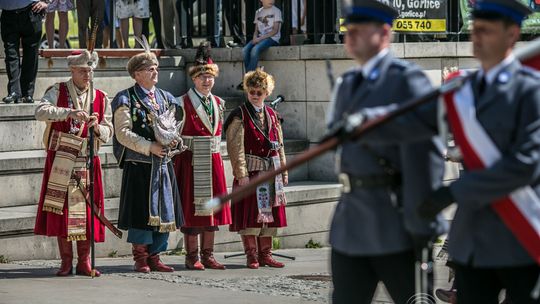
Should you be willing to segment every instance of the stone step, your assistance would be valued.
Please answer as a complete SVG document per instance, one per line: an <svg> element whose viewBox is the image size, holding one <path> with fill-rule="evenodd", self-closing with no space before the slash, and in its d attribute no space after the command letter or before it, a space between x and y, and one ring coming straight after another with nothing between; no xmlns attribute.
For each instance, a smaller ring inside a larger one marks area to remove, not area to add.
<svg viewBox="0 0 540 304"><path fill-rule="evenodd" d="M3 195L0 198L0 208L4 207L17 206L32 204L36 204L38 200L42 182L42 175L45 159L45 152L42 150L30 150L26 151L0 152L0 191ZM106 146L101 149L100 154L102 162L105 197L118 197L120 192L122 171L117 167L117 163L112 152L112 146ZM285 147L287 156L291 158L307 148L308 143L304 140L286 140ZM225 165L226 176L228 185L232 185L232 171L226 147L226 142L222 142L221 149ZM308 180L307 164L290 173L290 181Z"/></svg>
<svg viewBox="0 0 540 304"><path fill-rule="evenodd" d="M311 182L294 182L285 188L288 202L287 209L287 214L289 226L280 230L281 248L302 248L310 239L323 245L327 245L327 241L329 225L334 206L339 198L341 190L341 185L333 183ZM36 205L22 206L0 208L0 256L2 255L10 260L47 259L58 258L56 239L32 235L36 211ZM120 255L131 254L130 245L126 243L127 232L121 241L107 231L106 242L96 246L97 256L101 257L106 256L114 250ZM228 228L223 226L217 234L216 239L216 251L237 251L241 249L240 239L237 234L228 232ZM115 223L118 215L118 198L106 199L106 216ZM169 249L183 247L182 233L176 232L171 234L169 241Z"/></svg>

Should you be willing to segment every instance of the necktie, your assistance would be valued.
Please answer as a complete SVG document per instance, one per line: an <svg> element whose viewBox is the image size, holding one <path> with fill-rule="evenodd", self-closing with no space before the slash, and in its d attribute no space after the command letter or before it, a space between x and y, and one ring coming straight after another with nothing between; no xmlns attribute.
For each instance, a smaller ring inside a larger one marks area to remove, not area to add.
<svg viewBox="0 0 540 304"><path fill-rule="evenodd" d="M479 98L480 97L484 94L487 85L485 76L483 76L480 81L478 85Z"/></svg>
<svg viewBox="0 0 540 304"><path fill-rule="evenodd" d="M209 119L211 124L215 123L214 122L213 111L214 111L213 106L209 97L207 96L199 96L199 98L207 115Z"/></svg>
<svg viewBox="0 0 540 304"><path fill-rule="evenodd" d="M362 72L358 72L355 76L352 83L352 89L354 90L358 89L361 85L364 79L363 73Z"/></svg>
<svg viewBox="0 0 540 304"><path fill-rule="evenodd" d="M364 79L364 77L362 71L358 71L352 78L350 84L349 88L348 86L349 96L351 97L355 95L358 91L361 86Z"/></svg>
<svg viewBox="0 0 540 304"><path fill-rule="evenodd" d="M147 94L148 97L152 105L155 110L159 110L159 105L156 100L155 97L154 93L150 91Z"/></svg>
<svg viewBox="0 0 540 304"><path fill-rule="evenodd" d="M266 129L264 112L260 109L255 113L257 113L259 126L264 133L266 133Z"/></svg>

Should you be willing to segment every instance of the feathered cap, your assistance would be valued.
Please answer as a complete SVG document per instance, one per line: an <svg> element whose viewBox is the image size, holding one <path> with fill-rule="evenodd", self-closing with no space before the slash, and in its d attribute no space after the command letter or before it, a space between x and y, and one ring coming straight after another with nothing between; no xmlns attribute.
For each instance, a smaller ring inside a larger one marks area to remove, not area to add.
<svg viewBox="0 0 540 304"><path fill-rule="evenodd" d="M98 65L99 59L98 53L94 50L97 33L97 24L93 29L91 34L87 42L87 46L88 46L86 50L76 50L72 51L71 55L67 57L67 62L69 67L89 67L94 70Z"/></svg>
<svg viewBox="0 0 540 304"><path fill-rule="evenodd" d="M267 73L261 68L257 68L255 71L251 71L245 74L243 81L243 86L246 91L250 88L259 88L266 91L269 96L271 94L275 86L275 82L273 76Z"/></svg>
<svg viewBox="0 0 540 304"><path fill-rule="evenodd" d="M189 68L188 72L191 78L195 78L202 74L210 74L216 78L219 74L219 69L218 65L214 63L211 57L210 52L211 48L208 42L201 42L197 50L195 58L195 62L193 66Z"/></svg>
<svg viewBox="0 0 540 304"><path fill-rule="evenodd" d="M144 48L144 52L138 54L130 58L127 64L127 70L131 77L134 77L134 72L141 70L154 65L158 66L159 63L155 54L151 52L150 47L148 41L144 35L142 35L142 40L135 36L136 41Z"/></svg>
<svg viewBox="0 0 540 304"><path fill-rule="evenodd" d="M67 57L67 62L69 67L89 67L93 69L97 67L99 59L97 51L81 50L74 50L71 55Z"/></svg>

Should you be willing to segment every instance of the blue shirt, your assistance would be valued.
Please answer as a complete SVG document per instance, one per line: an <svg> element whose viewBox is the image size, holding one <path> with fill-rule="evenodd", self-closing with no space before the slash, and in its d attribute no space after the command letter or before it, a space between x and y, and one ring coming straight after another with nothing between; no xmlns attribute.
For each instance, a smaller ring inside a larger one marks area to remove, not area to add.
<svg viewBox="0 0 540 304"><path fill-rule="evenodd" d="M15 10L19 9L24 8L33 3L33 2L37 2L40 0L1 0L0 3L0 9L5 10Z"/></svg>

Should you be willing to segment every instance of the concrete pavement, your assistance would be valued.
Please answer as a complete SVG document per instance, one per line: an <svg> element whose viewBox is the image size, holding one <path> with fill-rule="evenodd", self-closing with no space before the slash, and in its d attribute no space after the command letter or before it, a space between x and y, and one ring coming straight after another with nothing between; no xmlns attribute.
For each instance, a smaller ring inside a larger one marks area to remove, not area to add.
<svg viewBox="0 0 540 304"><path fill-rule="evenodd" d="M329 248L320 249L302 249L278 250L277 253L295 256L295 261L277 258L287 264L284 269L263 268L254 270L246 269L244 257L224 259L224 253L215 254L218 260L225 263L228 269L224 271L215 270L191 271L184 269L184 256L164 255L162 260L176 269L174 273L159 273L141 274L132 271L132 257L102 258L96 260L97 268L102 272L102 276L94 279L78 276L61 278L53 276L59 264L57 260L18 261L0 265L0 304L38 303L42 304L73 303L75 298L77 304L96 303L114 304L119 303L188 303L192 304L215 303L225 304L252 303L268 304L273 303L295 304L300 303L330 303L331 282L329 274ZM447 273L441 262L437 264L438 276L437 285L447 287L446 279ZM383 288L379 288L374 303L391 303Z"/></svg>

